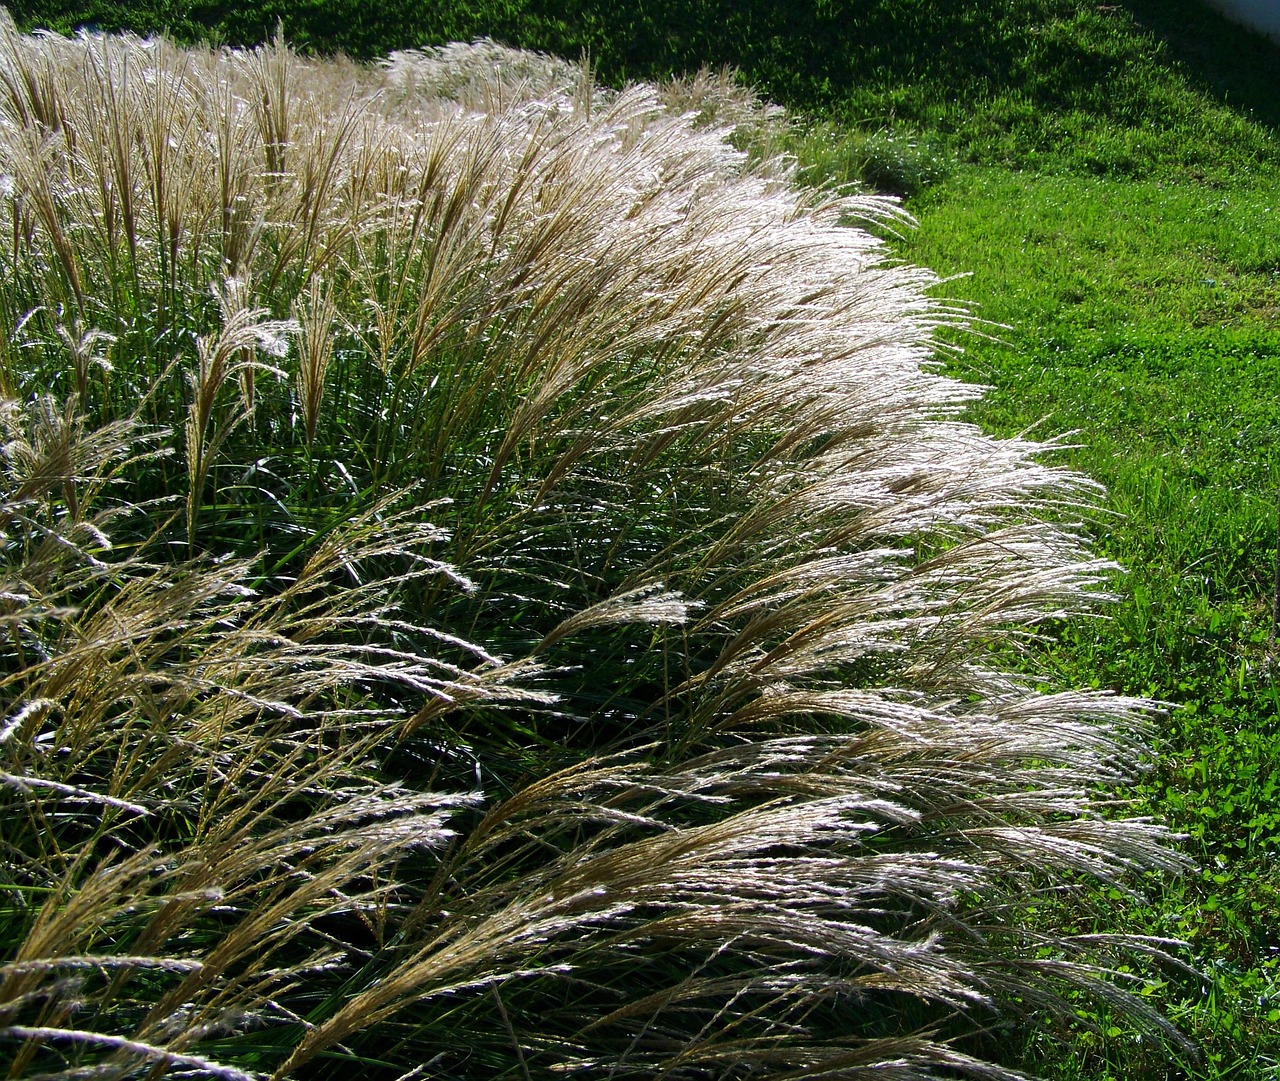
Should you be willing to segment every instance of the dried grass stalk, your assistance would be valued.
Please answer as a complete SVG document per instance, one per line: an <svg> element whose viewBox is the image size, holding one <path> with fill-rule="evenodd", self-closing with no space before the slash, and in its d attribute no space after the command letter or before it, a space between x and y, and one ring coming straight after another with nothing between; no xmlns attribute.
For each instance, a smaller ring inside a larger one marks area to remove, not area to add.
<svg viewBox="0 0 1280 1081"><path fill-rule="evenodd" d="M353 1055L454 1076L543 1075L578 1069L620 1077L1013 1077L951 1042L1004 1011L1063 1017L1078 987L1173 1039L1115 968L1125 951L1166 964L1172 944L1032 925L1025 904L1106 884L1127 891L1183 863L1159 825L1131 817L1108 795L1142 768L1148 703L1083 693L1038 694L1024 666L1042 624L1095 610L1109 567L1088 553L1079 522L1100 495L1088 480L1042 463L1037 443L991 439L958 417L977 392L936 372L934 332L966 317L933 297L930 273L886 262L882 245L850 218L901 215L895 203L804 193L770 145L771 115L726 78L603 92L580 67L484 44L397 55L378 68L299 59L280 41L256 51L192 50L126 37L24 38L0 24L0 217L10 223L0 282L4 359L0 460L0 817L3 840L0 1042L10 1076L334 1076ZM728 141L733 124L756 139L749 154Z"/></svg>

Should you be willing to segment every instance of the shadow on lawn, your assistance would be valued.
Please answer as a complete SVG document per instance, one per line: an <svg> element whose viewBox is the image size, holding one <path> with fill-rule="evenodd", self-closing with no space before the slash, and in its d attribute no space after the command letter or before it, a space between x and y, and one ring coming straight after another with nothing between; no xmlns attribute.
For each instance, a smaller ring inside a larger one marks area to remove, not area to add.
<svg viewBox="0 0 1280 1081"><path fill-rule="evenodd" d="M1280 45L1227 19L1198 0L1126 0L1117 6L1129 11L1138 24L1165 44L1171 58L1185 70L1193 85L1226 107L1251 115L1255 121L1280 131L1280 96L1275 92L1280 83Z"/></svg>
<svg viewBox="0 0 1280 1081"><path fill-rule="evenodd" d="M512 45L574 58L588 51L602 79L614 82L724 65L737 66L763 95L792 107L864 121L888 111L899 119L920 124L941 107L1011 95L1045 113L1081 111L1130 123L1159 118L1159 101L1117 91L1122 71L1152 59L1123 16L1125 12L1165 45L1193 87L1273 128L1280 128L1280 47L1233 24L1197 0L1118 0L1112 3L1083 3L1078 0L1002 0L989 4L958 0L641 0L622 6L611 0L445 0L319 0L305 5L292 0L33 0L16 13L23 27L131 29L143 34L166 30L182 42L206 36L230 44L253 44L270 36L279 23L296 48L371 58L395 49L489 36Z"/></svg>

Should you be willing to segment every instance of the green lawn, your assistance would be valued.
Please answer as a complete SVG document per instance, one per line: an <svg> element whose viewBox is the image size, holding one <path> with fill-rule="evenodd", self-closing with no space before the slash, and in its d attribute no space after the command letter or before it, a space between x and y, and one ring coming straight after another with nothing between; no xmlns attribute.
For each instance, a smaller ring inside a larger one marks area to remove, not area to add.
<svg viewBox="0 0 1280 1081"><path fill-rule="evenodd" d="M975 414L1000 433L1070 434L1063 458L1107 485L1111 512L1093 525L1101 550L1130 570L1114 582L1119 599L1109 620L1063 630L1041 659L1049 683L1087 684L1153 696L1173 704L1162 724L1159 762L1140 798L1188 835L1204 876L1171 888L1149 912L1150 932L1190 936L1203 970L1216 978L1212 993L1187 998L1187 1023L1223 1057L1195 1075L1254 1077L1276 1052L1274 1006L1280 879L1274 853L1280 840L1280 724L1270 632L1276 494L1280 477L1280 328L1275 321L1280 253L1273 211L1280 206L1280 178L1214 188L1191 179L1127 180L962 166L912 202L921 227L897 246L904 257L956 277L942 287L992 323L988 338L966 338L950 369L993 388Z"/></svg>
<svg viewBox="0 0 1280 1081"><path fill-rule="evenodd" d="M920 226L893 243L895 252L946 277L940 291L965 303L988 324L956 340L963 352L947 361L950 371L992 388L973 414L994 432L1063 436L1063 459L1106 484L1110 514L1092 524L1101 551L1129 570L1113 582L1118 601L1107 620L1062 629L1036 660L1048 685L1087 684L1165 700L1156 767L1137 798L1184 833L1202 867L1201 877L1170 885L1143 915L1151 933L1187 937L1206 983L1174 983L1157 993L1207 1047L1206 1061L1181 1067L1192 1077L1266 1076L1280 1049L1280 937L1280 728L1274 647L1270 644L1280 469L1280 175L1274 102L1257 91L1280 67L1277 51L1203 11L1131 3L1078 9L1055 19L1048 5L1022 5L1039 47L969 109L944 105L920 87L903 87L906 123L818 126L800 146L810 179L869 177L905 194ZM1042 1071L1046 1054L1063 1077L1167 1075L1118 1033L1068 1065L1034 1041L1028 1053ZM1098 63L1091 80L1050 107L1044 90L1065 67L1048 62L1029 83L1017 80L1045 58L1054 49L1079 73Z"/></svg>

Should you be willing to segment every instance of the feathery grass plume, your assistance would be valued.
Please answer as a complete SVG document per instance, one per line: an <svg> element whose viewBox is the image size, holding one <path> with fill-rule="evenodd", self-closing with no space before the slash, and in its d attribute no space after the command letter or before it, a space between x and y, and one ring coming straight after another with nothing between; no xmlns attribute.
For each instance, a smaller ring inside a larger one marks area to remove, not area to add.
<svg viewBox="0 0 1280 1081"><path fill-rule="evenodd" d="M337 308L331 291L325 289L319 277L312 277L306 297L295 303L295 317L299 326L298 349L298 393L308 445L314 444L323 399L327 372L332 357Z"/></svg>
<svg viewBox="0 0 1280 1081"><path fill-rule="evenodd" d="M97 491L128 461L129 430L120 424L85 439L63 438L58 455L37 454L48 419L38 411L27 425L12 411L8 460L15 464L0 512L11 528L7 567L4 691L16 708L0 730L0 791L5 829L6 963L0 971L0 1036L19 1045L8 1067L15 1076L68 1064L104 1075L128 1074L154 1061L215 1076L249 1076L245 1071L187 1051L195 1043L298 1016L275 997L336 970L345 957L324 921L383 919L402 888L387 873L401 859L448 845L448 820L479 795L412 790L379 776L371 761L403 710L373 704L358 688L377 684L420 696L501 699L501 677L478 686L456 664L379 645L368 631L384 617L395 584L387 575L332 591L327 583L391 555L405 564L400 580L449 571L414 552L441 532L403 515L362 516L322 539L296 576L274 588L248 560L203 560L166 567L126 558L89 557L75 535L101 532L83 517L71 523L63 493L75 472ZM24 560L19 528L37 542ZM96 524L127 509L100 510ZM49 540L56 543L57 559L42 554Z"/></svg>
<svg viewBox="0 0 1280 1081"><path fill-rule="evenodd" d="M420 96L453 108L459 106L479 114L500 111L508 104L524 104L543 100L572 100L583 84L584 70L578 65L547 55L509 48L487 39L468 44L454 43L439 48L394 51L383 64L385 83L401 101ZM606 89L586 80L588 92L605 100L613 95Z"/></svg>
<svg viewBox="0 0 1280 1081"><path fill-rule="evenodd" d="M1073 1017L1075 992L1096 996L1162 1039L1174 1034L1133 992L1130 953L1163 965L1171 943L1042 927L1027 914L1037 897L1137 890L1142 875L1182 866L1159 825L1127 818L1109 794L1142 766L1146 703L1083 693L1040 694L1020 664L1042 623L1092 611L1108 568L1085 549L1079 522L1099 495L1087 480L1040 463L1034 442L991 439L957 417L977 392L936 372L934 330L966 317L930 296L931 274L895 264L850 217L901 214L895 203L804 192L759 132L771 116L727 79L599 91L581 67L484 43L396 55L378 68L297 58L282 41L253 51L179 49L126 36L24 37L0 19L0 167L13 239L0 251L6 399L3 403L0 784L3 846L0 1052L10 1076L344 1076L348 1073L549 1076L580 1069L620 1077L1013 1077L963 1038L1003 1015Z"/></svg>

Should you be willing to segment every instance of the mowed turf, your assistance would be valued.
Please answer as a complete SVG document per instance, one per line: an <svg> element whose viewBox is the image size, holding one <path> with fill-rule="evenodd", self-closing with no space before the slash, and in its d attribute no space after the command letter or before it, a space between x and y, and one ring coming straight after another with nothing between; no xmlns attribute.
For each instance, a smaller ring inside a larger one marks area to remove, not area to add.
<svg viewBox="0 0 1280 1081"><path fill-rule="evenodd" d="M992 388L974 414L993 431L1063 436L1063 459L1108 485L1110 512L1092 524L1101 550L1128 569L1113 584L1119 599L1107 621L1064 629L1038 659L1049 682L1086 683L1167 700L1159 760L1140 798L1185 833L1203 868L1201 878L1173 885L1148 915L1151 932L1190 937L1206 980L1197 992L1185 987L1186 1023L1209 1048L1204 1062L1175 1069L1171 1076L1264 1077L1276 1055L1278 846L1280 839L1280 741L1272 621L1280 450L1280 176L1265 160L1275 132L1252 113L1238 152L1225 134L1230 112L1206 95L1204 109L1214 123L1189 124L1182 140L1153 132L1165 145L1131 177L1116 169L1081 167L1067 146L1043 169L1025 154L1020 168L955 160L946 176L909 201L920 226L898 243L903 257L955 276L944 288L989 322L983 337L963 339L948 369ZM1117 1032L1090 1067L1061 1065L1062 1076L1131 1076L1134 1048ZM1135 131L1116 126L1111 140L1132 146Z"/></svg>
<svg viewBox="0 0 1280 1081"><path fill-rule="evenodd" d="M1048 682L1085 683L1167 700L1158 762L1140 797L1186 834L1203 868L1201 878L1172 885L1147 916L1151 932L1189 936L1207 983L1184 989L1187 1023L1211 1050L1190 1076L1261 1076L1275 1055L1277 872L1274 852L1280 836L1280 731L1271 631L1277 496L1280 485L1280 228L1280 178L1250 174L1237 183L1211 185L1189 176L1134 179L963 166L912 202L921 225L898 245L904 257L955 276L944 288L988 321L985 338L966 337L948 368L992 388L974 414L992 431L1063 436L1065 460L1108 485L1110 512L1091 525L1102 551L1128 569L1114 580L1117 602L1108 620L1064 629L1037 659ZM1125 1077L1132 1046L1097 1048L1112 1076Z"/></svg>

